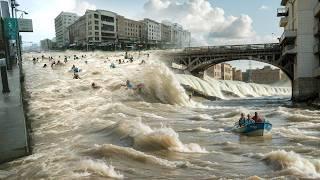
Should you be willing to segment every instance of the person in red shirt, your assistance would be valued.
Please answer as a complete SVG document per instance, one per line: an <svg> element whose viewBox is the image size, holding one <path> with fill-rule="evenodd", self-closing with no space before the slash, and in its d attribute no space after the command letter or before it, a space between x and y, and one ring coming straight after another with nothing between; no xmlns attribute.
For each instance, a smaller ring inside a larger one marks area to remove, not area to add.
<svg viewBox="0 0 320 180"><path fill-rule="evenodd" d="M259 116L257 112L255 112L255 114L252 119L256 122L254 123L258 123L262 122L262 118Z"/></svg>

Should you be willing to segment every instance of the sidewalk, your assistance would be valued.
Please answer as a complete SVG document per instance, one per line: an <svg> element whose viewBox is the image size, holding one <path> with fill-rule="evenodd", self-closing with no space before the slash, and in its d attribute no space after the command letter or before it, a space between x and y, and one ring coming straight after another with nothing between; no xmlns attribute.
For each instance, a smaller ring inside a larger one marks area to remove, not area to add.
<svg viewBox="0 0 320 180"><path fill-rule="evenodd" d="M19 69L16 65L12 70L7 72L10 90L11 92L7 94L2 94L2 83L0 77L0 163L12 160L29 154L28 141L27 135L25 118L22 101L22 97L20 79Z"/></svg>

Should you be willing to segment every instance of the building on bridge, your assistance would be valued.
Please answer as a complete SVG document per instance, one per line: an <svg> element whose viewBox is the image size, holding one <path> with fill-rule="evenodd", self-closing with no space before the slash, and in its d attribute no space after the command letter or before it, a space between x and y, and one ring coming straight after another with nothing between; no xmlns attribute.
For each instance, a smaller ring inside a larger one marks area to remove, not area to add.
<svg viewBox="0 0 320 180"><path fill-rule="evenodd" d="M319 96L320 76L320 64L319 60L320 50L319 46L320 28L320 4L319 0L282 0L280 4L284 7L278 9L277 17L281 17L279 25L285 29L280 39L280 45L282 50L281 59L283 65L288 65L293 64L293 99L298 101L313 98Z"/></svg>

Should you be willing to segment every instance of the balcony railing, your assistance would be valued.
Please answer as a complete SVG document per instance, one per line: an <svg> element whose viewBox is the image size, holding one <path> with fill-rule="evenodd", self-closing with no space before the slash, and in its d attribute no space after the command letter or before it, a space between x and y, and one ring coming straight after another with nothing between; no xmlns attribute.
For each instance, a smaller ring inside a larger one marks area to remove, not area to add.
<svg viewBox="0 0 320 180"><path fill-rule="evenodd" d="M297 45L288 45L284 47L282 51L282 54L283 56L291 54L292 55L297 53L296 46Z"/></svg>
<svg viewBox="0 0 320 180"><path fill-rule="evenodd" d="M286 26L288 22L288 18L287 17L283 17L280 19L279 26L281 27L285 27Z"/></svg>
<svg viewBox="0 0 320 180"><path fill-rule="evenodd" d="M283 44L285 41L289 40L293 40L297 37L297 33L296 30L285 30L282 35L280 39L280 44Z"/></svg>
<svg viewBox="0 0 320 180"><path fill-rule="evenodd" d="M314 9L314 16L319 18L320 16L320 3L318 0L317 4Z"/></svg>
<svg viewBox="0 0 320 180"><path fill-rule="evenodd" d="M314 24L314 29L313 27L314 33L315 36L319 36L320 34L320 22L318 22Z"/></svg>
<svg viewBox="0 0 320 180"><path fill-rule="evenodd" d="M285 8L278 8L277 11L277 17L279 17L288 16L289 12L289 10L286 6Z"/></svg>
<svg viewBox="0 0 320 180"><path fill-rule="evenodd" d="M282 0L281 3L282 6L286 6L288 0Z"/></svg>

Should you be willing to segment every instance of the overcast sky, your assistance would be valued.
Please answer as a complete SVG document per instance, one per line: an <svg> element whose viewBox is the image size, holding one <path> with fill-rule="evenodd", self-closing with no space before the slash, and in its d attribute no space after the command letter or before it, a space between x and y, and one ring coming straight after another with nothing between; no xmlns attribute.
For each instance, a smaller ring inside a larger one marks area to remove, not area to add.
<svg viewBox="0 0 320 180"><path fill-rule="evenodd" d="M23 17L33 19L34 33L22 33L23 41L28 42L38 42L42 39L55 37L54 22L54 18L62 11L68 11L83 15L86 9L103 9L112 11L130 18L138 20L146 17L154 19L158 21L167 20L179 23L192 32L192 46L207 45L238 44L247 43L253 43L276 42L282 31L279 27L279 18L276 17L276 10L280 5L280 0L17 0L20 5L20 9L30 13Z"/></svg>

